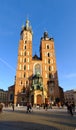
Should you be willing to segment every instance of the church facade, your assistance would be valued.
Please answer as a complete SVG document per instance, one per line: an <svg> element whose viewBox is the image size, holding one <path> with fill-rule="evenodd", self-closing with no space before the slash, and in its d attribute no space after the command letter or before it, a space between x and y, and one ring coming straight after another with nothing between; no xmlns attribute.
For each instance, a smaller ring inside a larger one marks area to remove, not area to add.
<svg viewBox="0 0 76 130"><path fill-rule="evenodd" d="M56 99L60 98L59 90L58 79L56 63L56 59L54 45L54 39L50 37L49 37L47 32L44 32L43 37L41 37L40 42L40 57L39 57L35 54L36 55L32 56L32 29L30 25L29 20L26 20L26 22L25 26L23 26L20 34L20 38L18 52L17 68L16 71L15 85L14 92L14 104L26 105L26 104L28 101L32 103L33 104L38 104L40 105L47 102L55 102L56 100Z"/></svg>

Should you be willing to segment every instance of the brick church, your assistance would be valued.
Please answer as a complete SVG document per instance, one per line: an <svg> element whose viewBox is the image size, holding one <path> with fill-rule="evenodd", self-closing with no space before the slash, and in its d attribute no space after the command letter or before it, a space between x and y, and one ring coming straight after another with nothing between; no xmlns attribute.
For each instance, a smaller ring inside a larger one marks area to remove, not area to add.
<svg viewBox="0 0 76 130"><path fill-rule="evenodd" d="M41 37L40 42L40 57L39 57L35 54L36 55L32 56L32 37L33 35L29 20L26 20L26 22L25 26L23 26L20 34L20 38L18 52L17 67L15 80L14 97L14 104L27 105L25 104L29 101L33 104L40 104L40 105L47 102L53 102L57 99L60 98L59 89L58 78L56 64L56 59L54 45L54 39L48 36L48 32L44 32L43 37Z"/></svg>

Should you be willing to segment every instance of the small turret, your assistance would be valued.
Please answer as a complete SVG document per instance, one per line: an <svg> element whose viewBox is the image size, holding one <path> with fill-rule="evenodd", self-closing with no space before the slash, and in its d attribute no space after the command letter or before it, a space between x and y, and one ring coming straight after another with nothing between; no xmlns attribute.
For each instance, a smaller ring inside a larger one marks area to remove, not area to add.
<svg viewBox="0 0 76 130"><path fill-rule="evenodd" d="M26 21L25 27L24 25L22 26L21 35L24 30L29 31L32 33L32 28L30 24L30 22L31 21L27 20Z"/></svg>
<svg viewBox="0 0 76 130"><path fill-rule="evenodd" d="M41 37L41 40L53 40L53 38L48 36L48 32L46 30L43 35L43 37Z"/></svg>
<svg viewBox="0 0 76 130"><path fill-rule="evenodd" d="M44 32L44 39L48 38L48 32Z"/></svg>

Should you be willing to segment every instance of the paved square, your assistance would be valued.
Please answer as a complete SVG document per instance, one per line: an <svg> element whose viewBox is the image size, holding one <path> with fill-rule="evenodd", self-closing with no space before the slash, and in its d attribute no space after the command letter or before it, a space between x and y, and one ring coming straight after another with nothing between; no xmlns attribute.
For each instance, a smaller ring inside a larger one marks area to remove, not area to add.
<svg viewBox="0 0 76 130"><path fill-rule="evenodd" d="M26 111L25 107L21 107L23 108L15 108L15 111L13 112L12 108L4 108L3 112L1 113L0 114L0 130L75 130L76 128L76 111L72 117L69 113L68 114L66 110L62 109L48 109L46 112L44 109L40 109L40 110L35 108L34 107L33 112L29 113L26 113Z"/></svg>

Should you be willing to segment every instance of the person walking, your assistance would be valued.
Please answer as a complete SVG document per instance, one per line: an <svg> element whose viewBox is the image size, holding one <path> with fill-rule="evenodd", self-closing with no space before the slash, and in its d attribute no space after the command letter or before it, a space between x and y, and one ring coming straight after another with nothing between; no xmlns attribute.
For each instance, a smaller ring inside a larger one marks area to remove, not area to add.
<svg viewBox="0 0 76 130"><path fill-rule="evenodd" d="M14 104L12 104L12 108L14 112Z"/></svg>
<svg viewBox="0 0 76 130"><path fill-rule="evenodd" d="M32 106L30 102L27 102L27 113L30 112L31 112Z"/></svg>
<svg viewBox="0 0 76 130"><path fill-rule="evenodd" d="M67 108L71 115L73 116L73 110L72 103L68 103L68 107L67 105L68 108Z"/></svg>

